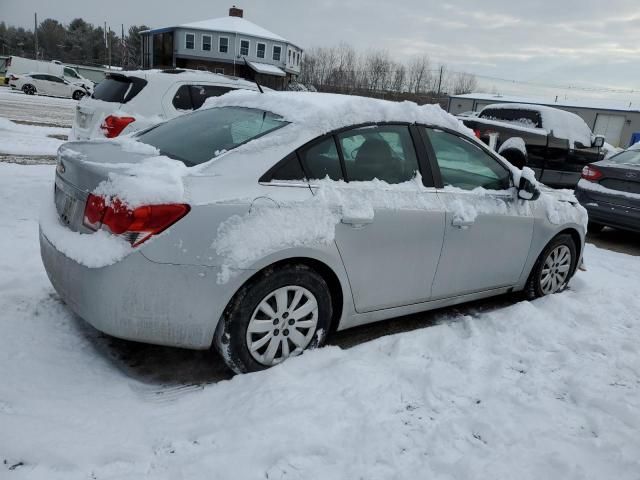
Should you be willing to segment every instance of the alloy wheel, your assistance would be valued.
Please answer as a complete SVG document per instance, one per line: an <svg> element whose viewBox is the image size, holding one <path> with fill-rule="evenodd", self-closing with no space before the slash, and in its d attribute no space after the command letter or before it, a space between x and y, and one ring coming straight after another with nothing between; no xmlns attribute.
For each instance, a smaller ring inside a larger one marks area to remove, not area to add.
<svg viewBox="0 0 640 480"><path fill-rule="evenodd" d="M545 295L557 292L564 287L569 277L572 259L571 252L569 248L565 245L559 245L550 252L546 259L541 271L540 280L540 288Z"/></svg>
<svg viewBox="0 0 640 480"><path fill-rule="evenodd" d="M308 290L300 286L289 285L276 289L263 298L254 311L248 325L246 333L246 345L252 357L262 365L271 366L279 363L291 356L300 354L310 343L316 331L318 320L318 303L316 297Z"/></svg>

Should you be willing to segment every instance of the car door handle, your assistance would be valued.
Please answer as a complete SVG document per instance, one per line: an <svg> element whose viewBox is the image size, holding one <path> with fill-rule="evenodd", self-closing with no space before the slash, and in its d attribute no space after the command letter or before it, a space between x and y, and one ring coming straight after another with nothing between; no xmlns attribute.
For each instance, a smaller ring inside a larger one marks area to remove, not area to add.
<svg viewBox="0 0 640 480"><path fill-rule="evenodd" d="M372 217L366 217L346 216L342 216L341 223L345 224L349 224L355 227L370 224L374 221Z"/></svg>
<svg viewBox="0 0 640 480"><path fill-rule="evenodd" d="M462 229L466 229L474 224L475 220L466 220L458 218L454 218L452 221L452 226Z"/></svg>

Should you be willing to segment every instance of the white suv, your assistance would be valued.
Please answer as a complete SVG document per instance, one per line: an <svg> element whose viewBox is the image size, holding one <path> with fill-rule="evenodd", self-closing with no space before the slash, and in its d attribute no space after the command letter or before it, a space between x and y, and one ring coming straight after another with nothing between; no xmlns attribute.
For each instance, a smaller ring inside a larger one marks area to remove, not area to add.
<svg viewBox="0 0 640 480"><path fill-rule="evenodd" d="M69 140L85 140L93 138L112 138L137 131L200 108L208 97L221 95L235 89L258 90L257 84L245 80L203 71L174 69L170 70L151 70L116 73L109 73L104 80L97 85L91 97L86 97L78 104Z"/></svg>

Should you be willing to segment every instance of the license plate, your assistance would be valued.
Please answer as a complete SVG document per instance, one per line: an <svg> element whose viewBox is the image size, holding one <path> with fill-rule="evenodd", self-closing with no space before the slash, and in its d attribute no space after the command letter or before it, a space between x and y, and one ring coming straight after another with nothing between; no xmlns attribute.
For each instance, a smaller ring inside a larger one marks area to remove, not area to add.
<svg viewBox="0 0 640 480"><path fill-rule="evenodd" d="M55 189L55 202L57 211L60 219L65 225L69 225L74 217L78 201L76 199L69 195L62 189L61 189L56 182Z"/></svg>

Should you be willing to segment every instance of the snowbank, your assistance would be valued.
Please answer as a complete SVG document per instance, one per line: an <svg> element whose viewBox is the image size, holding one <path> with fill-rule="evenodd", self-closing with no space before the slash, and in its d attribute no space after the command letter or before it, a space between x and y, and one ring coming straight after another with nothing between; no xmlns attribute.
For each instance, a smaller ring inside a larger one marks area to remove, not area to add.
<svg viewBox="0 0 640 480"><path fill-rule="evenodd" d="M335 346L304 354L268 371L236 377L229 381L194 385L189 372L181 372L182 384L167 385L144 375L145 369L169 373L171 349L160 350L160 361L132 368L110 339L98 334L66 310L49 284L39 258L37 239L38 203L49 200L53 166L26 167L0 164L0 197L5 205L0 216L0 478L34 480L126 479L172 480L177 478L274 479L502 479L636 480L640 469L640 324L637 280L640 275L640 258L586 246L587 272L579 272L568 291L529 303L509 298L425 314L413 323L424 328L383 337L346 350ZM336 342L351 338L338 334ZM389 329L402 323L389 321Z"/></svg>
<svg viewBox="0 0 640 480"><path fill-rule="evenodd" d="M45 155L54 156L57 150L65 141L56 138L48 137L51 135L68 136L70 129L57 127L47 127L18 124L0 116L0 154L23 155Z"/></svg>

